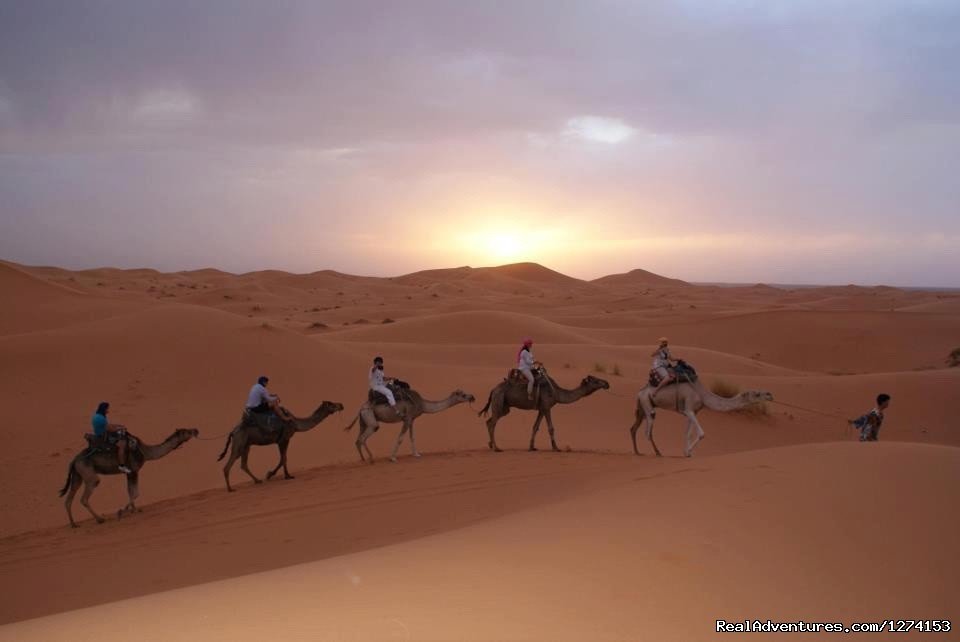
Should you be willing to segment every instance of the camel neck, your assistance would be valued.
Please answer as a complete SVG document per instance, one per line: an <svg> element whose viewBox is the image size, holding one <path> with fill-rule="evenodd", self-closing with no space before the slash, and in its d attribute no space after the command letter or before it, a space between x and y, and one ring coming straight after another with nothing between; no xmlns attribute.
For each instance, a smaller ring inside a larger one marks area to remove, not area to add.
<svg viewBox="0 0 960 642"><path fill-rule="evenodd" d="M139 449L145 460L153 460L161 458L173 451L181 442L178 441L176 434L175 433L159 444L153 445L141 443Z"/></svg>
<svg viewBox="0 0 960 642"><path fill-rule="evenodd" d="M441 412L455 405L454 399L452 396L440 401L433 401L425 399L422 400L422 404L423 412L429 414Z"/></svg>
<svg viewBox="0 0 960 642"><path fill-rule="evenodd" d="M312 415L306 418L302 418L294 417L295 432L301 432L308 431L312 429L322 422L327 415L323 413Z"/></svg>
<svg viewBox="0 0 960 642"><path fill-rule="evenodd" d="M714 393L703 386L701 382L697 381L695 387L703 402L704 406L712 410L723 412L727 412L740 409L749 404L745 394L743 393L731 398L722 397Z"/></svg>
<svg viewBox="0 0 960 642"><path fill-rule="evenodd" d="M581 399L588 394L585 388L581 385L576 388L571 390L563 388L554 384L555 390L555 398L558 403L565 404L573 403Z"/></svg>

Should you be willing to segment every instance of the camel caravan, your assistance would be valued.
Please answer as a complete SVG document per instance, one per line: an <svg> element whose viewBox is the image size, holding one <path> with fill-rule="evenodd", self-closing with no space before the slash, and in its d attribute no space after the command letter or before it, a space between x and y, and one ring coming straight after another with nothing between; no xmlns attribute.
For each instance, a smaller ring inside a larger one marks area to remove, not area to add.
<svg viewBox="0 0 960 642"><path fill-rule="evenodd" d="M128 432L125 426L108 422L109 403L101 402L92 418L93 433L85 435L87 447L70 461L65 486L60 490L71 527L77 527L72 511L73 500L81 485L85 488L79 501L99 524L105 519L90 506L90 498L102 475L124 474L127 481L128 503L117 511L117 518L138 511L135 502L139 494L139 473L146 462L163 458L200 434L197 428L180 428L156 446L145 443ZM691 365L670 355L668 340L663 336L654 352L649 384L637 393L634 424L629 429L634 454L639 455L636 433L646 420L646 435L657 457L662 455L652 436L657 408L675 412L687 417L684 454L688 458L705 433L696 416L704 407L725 413L774 398L768 391L746 391L732 398L721 397L703 387ZM495 440L496 423L513 409L537 411L527 450L536 451L536 438L542 422L546 421L552 450L560 452L552 412L555 405L574 403L610 386L606 380L588 374L576 388L566 389L549 376L544 365L533 357L533 339L525 338L516 356L516 365L490 392L485 406L477 413L486 419L489 450L502 453ZM280 404L279 396L267 390L269 379L262 375L250 390L240 421L231 429L217 461L227 458L222 470L226 487L231 493L230 471L238 458L242 469L257 485L263 482L247 467L250 447L276 445L280 456L275 466L266 473L266 480L274 477L282 467L285 479L294 479L287 467L287 451L294 435L313 429L330 416L345 410L340 402L324 401L307 417L296 417ZM377 356L368 373L368 396L345 431L360 423L355 445L362 462L375 462L367 442L382 424L401 423L401 428L389 458L394 463L405 436L409 436L412 457L421 457L415 441L414 423L420 415L439 413L458 405L475 401L474 395L457 388L442 400L430 401L402 380L385 377L383 357Z"/></svg>

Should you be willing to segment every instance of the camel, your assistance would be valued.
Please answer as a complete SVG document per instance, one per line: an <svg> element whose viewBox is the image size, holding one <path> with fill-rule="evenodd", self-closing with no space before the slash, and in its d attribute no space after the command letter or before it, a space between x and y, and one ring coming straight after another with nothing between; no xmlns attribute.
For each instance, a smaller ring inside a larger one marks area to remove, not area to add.
<svg viewBox="0 0 960 642"><path fill-rule="evenodd" d="M402 418L395 409L386 404L373 404L368 401L363 404L354 419L343 431L349 431L360 420L360 432L355 444L362 461L366 461L363 450L366 449L370 465L375 462L366 440L379 429L379 423L403 423L402 427L390 457L391 462L397 462L397 453L405 434L409 431L412 455L419 458L422 454L417 450L414 433L414 421L421 415L441 412L461 403L471 403L475 401L475 396L459 389L454 391L445 399L438 401L427 400L413 390L407 389L406 394L410 399L397 399L396 406L403 414Z"/></svg>
<svg viewBox="0 0 960 642"><path fill-rule="evenodd" d="M72 502L82 482L85 487L80 502L90 513L98 524L105 521L104 517L95 512L88 501L99 482L99 475L108 475L121 474L115 450L109 452L97 451L85 457L86 450L74 457L69 466L65 485L59 492L60 497L66 496L65 505L71 527L79 527L72 516ZM124 514L140 511L135 505L135 501L139 495L138 483L140 470L146 462L162 458L178 448L184 443L199 435L199 431L195 429L180 428L159 444L155 445L144 444L130 434L131 441L136 441L138 446L130 449L127 457L131 473L127 474L128 504L116 512L119 520Z"/></svg>
<svg viewBox="0 0 960 642"><path fill-rule="evenodd" d="M658 457L662 456L653 439L653 427L657 407L685 415L688 419L685 440L684 456L691 457L693 450L705 434L697 418L697 413L705 407L720 412L729 412L760 402L773 400L773 394L763 391L746 391L732 398L721 397L706 389L699 380L692 383L684 382L667 385L653 396L651 386L646 386L638 393L634 424L630 428L631 437L635 454L639 455L636 439L636 434L643 421L647 419L646 436Z"/></svg>
<svg viewBox="0 0 960 642"><path fill-rule="evenodd" d="M331 414L342 411L345 406L336 402L324 401L309 417L303 418L294 417L292 422L284 422L274 415L272 421L277 422L279 428L268 428L255 421L251 422L245 415L229 434L223 451L218 456L217 461L222 460L232 442L231 453L223 469L223 473L228 492L234 491L230 483L230 470L238 457L241 461L241 469L249 475L257 485L263 481L256 477L249 469L247 465L250 447L277 444L279 450L280 458L276 467L267 472L266 478L271 479L282 466L285 479L294 479L287 469L287 451L290 441L295 434L311 430Z"/></svg>
<svg viewBox="0 0 960 642"><path fill-rule="evenodd" d="M511 407L524 410L537 410L538 414L533 426L528 451L536 451L535 439L542 420L546 419L553 451L560 451L555 438L555 429L552 419L551 410L554 405L573 403L602 389L609 389L609 383L605 380L590 376L585 377L576 389L568 390L561 387L552 379L544 375L549 383L539 388L532 400L527 397L526 382L520 384L504 380L491 391L486 405L478 414L483 417L489 410L490 416L486 421L489 434L488 447L495 452L502 452L495 442L495 427L499 419L508 414Z"/></svg>

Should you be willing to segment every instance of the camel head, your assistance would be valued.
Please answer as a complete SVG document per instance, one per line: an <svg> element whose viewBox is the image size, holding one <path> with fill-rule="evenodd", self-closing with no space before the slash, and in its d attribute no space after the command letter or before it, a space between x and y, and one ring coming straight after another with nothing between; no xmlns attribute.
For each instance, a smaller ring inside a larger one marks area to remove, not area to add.
<svg viewBox="0 0 960 642"><path fill-rule="evenodd" d="M199 433L199 430L195 428L180 428L175 431L171 438L176 441L175 448L179 448L179 446L193 438L198 437Z"/></svg>
<svg viewBox="0 0 960 642"><path fill-rule="evenodd" d="M466 392L460 389L456 389L450 396L454 403L472 403L476 400L473 394Z"/></svg>
<svg viewBox="0 0 960 642"><path fill-rule="evenodd" d="M742 394L743 400L747 403L751 404L774 400L773 396L770 392L764 391L747 391Z"/></svg>
<svg viewBox="0 0 960 642"><path fill-rule="evenodd" d="M605 380L589 375L581 381L580 387L585 389L587 395L602 389L609 389L609 383Z"/></svg>
<svg viewBox="0 0 960 642"><path fill-rule="evenodd" d="M344 410L343 404L337 402L323 401L321 405L314 411L313 416L321 416L325 417L334 413Z"/></svg>

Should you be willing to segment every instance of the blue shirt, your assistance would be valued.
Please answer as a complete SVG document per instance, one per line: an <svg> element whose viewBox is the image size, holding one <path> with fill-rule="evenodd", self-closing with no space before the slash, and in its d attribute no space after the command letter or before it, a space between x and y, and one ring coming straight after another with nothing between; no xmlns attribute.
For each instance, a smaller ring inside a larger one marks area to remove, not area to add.
<svg viewBox="0 0 960 642"><path fill-rule="evenodd" d="M104 414L94 414L92 418L92 424L95 436L102 436L106 433L108 422Z"/></svg>

